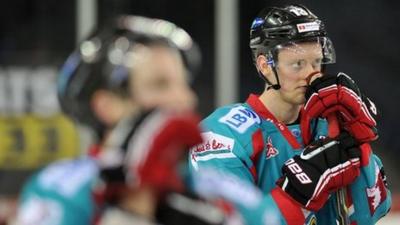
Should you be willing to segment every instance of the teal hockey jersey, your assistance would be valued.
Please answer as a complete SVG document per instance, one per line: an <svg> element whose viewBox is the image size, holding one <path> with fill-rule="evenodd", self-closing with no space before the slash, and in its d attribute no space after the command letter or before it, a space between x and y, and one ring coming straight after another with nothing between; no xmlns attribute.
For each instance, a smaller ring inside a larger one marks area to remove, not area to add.
<svg viewBox="0 0 400 225"><path fill-rule="evenodd" d="M257 186L264 194L262 208L279 212L280 224L295 225L310 224L317 225L324 224L328 225L336 224L337 213L335 194L332 194L325 206L318 212L311 212L301 208L281 195L277 190L276 181L282 176L281 167L289 158L301 153L304 147L300 128L298 124L285 125L278 121L268 110L256 95L251 94L245 103L231 105L219 108L201 122L203 130L203 143L191 149L189 168L193 174L201 173L208 168L213 168L230 173L245 181ZM390 192L385 185L385 179L382 172L382 164L377 156L371 155L362 165L361 174L354 183L347 188L348 196L346 203L348 214L353 225L371 225L388 212L391 204ZM313 135L316 140L326 137L328 127L325 119L312 120ZM262 225L266 218L260 218L257 223Z"/></svg>
<svg viewBox="0 0 400 225"><path fill-rule="evenodd" d="M30 179L24 187L20 197L20 204L17 217L17 224L54 225L69 225L73 224L80 225L84 225L93 224L95 205L92 196L92 190L98 176L99 169L95 161L87 156L79 159L59 161L48 166Z"/></svg>

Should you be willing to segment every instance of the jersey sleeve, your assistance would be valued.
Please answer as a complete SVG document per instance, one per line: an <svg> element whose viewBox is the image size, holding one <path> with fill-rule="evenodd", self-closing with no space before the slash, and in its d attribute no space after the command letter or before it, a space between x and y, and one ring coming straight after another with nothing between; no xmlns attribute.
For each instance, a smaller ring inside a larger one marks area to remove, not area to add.
<svg viewBox="0 0 400 225"><path fill-rule="evenodd" d="M192 148L190 152L190 167L194 172L199 171L205 167L221 168L234 174L242 179L253 183L256 181L255 166L251 158L255 154L252 141L254 133L258 128L257 123L260 123L260 119L255 113L240 105L231 108L227 107L219 109L201 122L203 143Z"/></svg>
<svg viewBox="0 0 400 225"><path fill-rule="evenodd" d="M44 225L50 224L54 225L85 224L91 224L93 213L93 205L90 199L90 188L91 182L86 178L93 177L95 169L90 165L83 165L73 162L67 162L63 163L57 163L46 168L34 176L27 182L22 191L18 208L16 220L16 224L25 225ZM79 173L75 173L70 171L73 166Z"/></svg>
<svg viewBox="0 0 400 225"><path fill-rule="evenodd" d="M221 185L221 176L216 176L217 180L213 186L212 190L221 194L223 198L235 204L248 224L272 224L267 222L269 217L271 221L280 221L273 224L290 225L302 225L308 215L297 203L288 196L279 188L275 188L269 193L262 193L255 204L250 205L243 203L243 199L249 199L245 196L241 196L237 191L246 186L256 189L261 193L257 185L257 175L254 160L263 149L260 147L264 141L262 135L260 126L261 120L255 113L241 105L237 105L229 108L223 108L218 110L212 114L202 122L203 134L202 132L203 143L191 149L189 165L191 172L194 176L205 173L205 170L210 169L223 172L233 179L237 185Z"/></svg>
<svg viewBox="0 0 400 225"><path fill-rule="evenodd" d="M258 225L262 224L267 225L303 225L306 218L309 214L306 210L302 210L301 207L296 204L286 197L283 191L279 192L279 190L275 189L270 193L262 193L260 189L251 183L241 179L234 174L213 168L204 168L201 172L193 174L193 190L198 194L206 199L213 200L221 198L226 201L234 205L235 208L244 220L247 225Z"/></svg>

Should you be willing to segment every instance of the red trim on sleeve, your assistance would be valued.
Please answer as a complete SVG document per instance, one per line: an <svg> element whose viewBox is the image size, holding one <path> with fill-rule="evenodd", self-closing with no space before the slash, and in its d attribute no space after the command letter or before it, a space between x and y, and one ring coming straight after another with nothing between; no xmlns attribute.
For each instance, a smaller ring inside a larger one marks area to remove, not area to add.
<svg viewBox="0 0 400 225"><path fill-rule="evenodd" d="M300 205L295 202L284 191L278 187L272 190L271 194L281 212L285 219L288 225L303 225L305 222L305 218L301 208Z"/></svg>
<svg viewBox="0 0 400 225"><path fill-rule="evenodd" d="M252 142L253 152L250 158L254 162L258 159L264 148L264 142L261 129L258 129L254 134L253 132L252 138Z"/></svg>
<svg viewBox="0 0 400 225"><path fill-rule="evenodd" d="M361 145L360 144L361 156L361 167L364 167L368 165L369 164L369 160L372 154L372 150L370 145L369 143L365 143Z"/></svg>
<svg viewBox="0 0 400 225"><path fill-rule="evenodd" d="M258 160L264 148L264 142L262 133L261 129L258 129L257 131L253 133L252 138L252 146L253 152L250 158L253 163L253 167L249 170L252 174L255 182L256 184L258 180L256 167L255 167Z"/></svg>

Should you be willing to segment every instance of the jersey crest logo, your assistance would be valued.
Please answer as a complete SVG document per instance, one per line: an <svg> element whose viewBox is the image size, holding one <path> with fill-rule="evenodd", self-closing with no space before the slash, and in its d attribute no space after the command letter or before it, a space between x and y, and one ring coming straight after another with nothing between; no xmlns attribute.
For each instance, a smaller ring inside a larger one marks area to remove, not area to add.
<svg viewBox="0 0 400 225"><path fill-rule="evenodd" d="M266 145L266 159L269 159L279 154L279 151L273 146L272 141L270 137L268 137L268 141Z"/></svg>

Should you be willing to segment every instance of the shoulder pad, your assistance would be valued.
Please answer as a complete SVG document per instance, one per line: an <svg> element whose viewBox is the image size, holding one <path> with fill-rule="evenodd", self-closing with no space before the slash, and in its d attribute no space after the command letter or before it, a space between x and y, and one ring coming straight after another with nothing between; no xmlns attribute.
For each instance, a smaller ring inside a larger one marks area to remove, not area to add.
<svg viewBox="0 0 400 225"><path fill-rule="evenodd" d="M43 188L48 190L52 190L57 192L62 195L67 196L71 196L78 192L82 187L91 182L93 178L97 176L98 170L96 163L92 160L88 158L82 158L84 159L72 160L66 160L54 163L50 165L40 172L38 176L38 185Z"/></svg>
<svg viewBox="0 0 400 225"><path fill-rule="evenodd" d="M261 120L259 116L251 109L241 104L235 104L237 105L232 105L228 107L224 107L216 110L212 115L205 120L206 124L210 118L213 122L212 123L218 123L222 124L227 125L230 129L242 134L246 132L249 128L257 124L261 124Z"/></svg>

